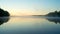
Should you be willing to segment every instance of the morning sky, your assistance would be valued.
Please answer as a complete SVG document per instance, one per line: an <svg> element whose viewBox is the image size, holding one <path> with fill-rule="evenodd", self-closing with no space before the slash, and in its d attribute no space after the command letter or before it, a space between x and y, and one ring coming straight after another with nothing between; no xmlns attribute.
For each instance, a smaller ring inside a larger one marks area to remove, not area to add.
<svg viewBox="0 0 60 34"><path fill-rule="evenodd" d="M50 12L57 10L59 11L60 9L60 0L0 0L0 8L1 8L8 11L9 12L11 16L18 16L31 15L44 15Z"/></svg>

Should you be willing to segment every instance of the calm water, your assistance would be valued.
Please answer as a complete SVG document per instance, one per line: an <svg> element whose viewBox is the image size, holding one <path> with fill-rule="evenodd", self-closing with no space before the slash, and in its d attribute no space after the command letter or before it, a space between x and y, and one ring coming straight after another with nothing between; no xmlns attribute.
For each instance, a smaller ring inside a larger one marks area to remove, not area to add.
<svg viewBox="0 0 60 34"><path fill-rule="evenodd" d="M0 34L19 34L17 33L22 34L60 34L60 18L45 18L33 17L7 17L1 18L0 16Z"/></svg>

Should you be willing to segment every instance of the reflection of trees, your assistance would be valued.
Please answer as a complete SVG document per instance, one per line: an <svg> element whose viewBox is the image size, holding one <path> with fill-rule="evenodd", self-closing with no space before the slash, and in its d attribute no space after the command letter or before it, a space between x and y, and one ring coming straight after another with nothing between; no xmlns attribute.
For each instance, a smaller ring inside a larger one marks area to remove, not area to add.
<svg viewBox="0 0 60 34"><path fill-rule="evenodd" d="M53 22L57 24L58 22L60 25L60 18L47 18L48 21Z"/></svg>
<svg viewBox="0 0 60 34"><path fill-rule="evenodd" d="M0 17L0 25L1 25L9 20L9 17Z"/></svg>

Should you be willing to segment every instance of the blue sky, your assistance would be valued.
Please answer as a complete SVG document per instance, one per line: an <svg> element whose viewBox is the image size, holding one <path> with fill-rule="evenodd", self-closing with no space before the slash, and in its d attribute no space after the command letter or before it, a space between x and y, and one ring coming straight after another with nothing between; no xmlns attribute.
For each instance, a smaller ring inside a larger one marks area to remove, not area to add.
<svg viewBox="0 0 60 34"><path fill-rule="evenodd" d="M51 12L57 10L59 11L60 9L60 0L0 0L0 7L5 10L10 11L8 12L12 15L20 15L18 16L23 15L44 15L48 13L49 12Z"/></svg>

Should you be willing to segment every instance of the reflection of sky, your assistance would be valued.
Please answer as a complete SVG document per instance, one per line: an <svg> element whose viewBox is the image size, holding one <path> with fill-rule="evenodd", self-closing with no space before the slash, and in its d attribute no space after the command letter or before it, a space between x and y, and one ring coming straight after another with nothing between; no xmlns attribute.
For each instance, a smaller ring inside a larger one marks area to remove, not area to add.
<svg viewBox="0 0 60 34"><path fill-rule="evenodd" d="M60 24L56 24L52 22L50 22L47 20L43 18L16 18L18 17L14 18L12 17L8 22L3 24L3 25L0 26L0 33L5 33L3 34L8 33L16 33L14 34L19 33L32 33L32 32L36 34L37 33L43 33L46 34L44 33L49 34L53 33L51 34L56 33L54 34L59 33L60 33Z"/></svg>
<svg viewBox="0 0 60 34"><path fill-rule="evenodd" d="M9 11L11 14L12 15L26 15L29 14L27 15L38 14L45 14L51 11L59 10L60 8L60 0L0 0L0 7L4 9Z"/></svg>

